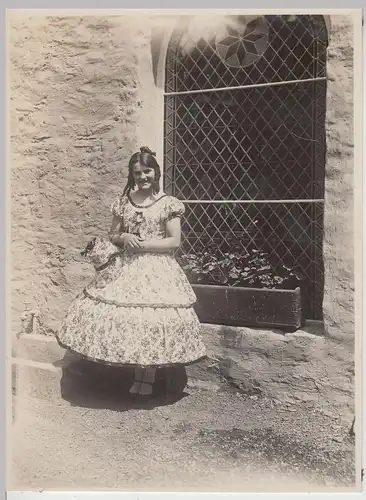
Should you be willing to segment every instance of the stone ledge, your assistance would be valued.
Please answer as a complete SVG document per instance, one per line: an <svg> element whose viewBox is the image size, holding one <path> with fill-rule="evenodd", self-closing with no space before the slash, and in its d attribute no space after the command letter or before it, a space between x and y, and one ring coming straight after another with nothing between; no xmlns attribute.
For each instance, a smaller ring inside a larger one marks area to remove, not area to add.
<svg viewBox="0 0 366 500"><path fill-rule="evenodd" d="M246 393L259 394L282 402L295 403L306 402L310 404L320 404L326 407L337 407L337 411L348 416L353 415L354 403L353 357L351 348L346 342L342 344L322 334L318 324L313 324L295 333L285 334L272 330L259 330L247 328L223 327L215 325L203 325L203 333L209 358L205 365L195 365L189 368L190 375L198 378L204 373L205 379L229 384L238 390Z"/></svg>
<svg viewBox="0 0 366 500"><path fill-rule="evenodd" d="M52 363L62 359L66 351L60 347L55 338L56 337L51 336L32 334L25 334L14 340L13 339L12 347L13 357L31 360L42 363Z"/></svg>
<svg viewBox="0 0 366 500"><path fill-rule="evenodd" d="M13 357L43 363L52 363L62 359L66 352L57 342L54 336L30 333L25 334L13 339L12 346ZM241 338L241 345L244 338L249 338L255 335L260 335L267 341L275 339L287 342L294 337L298 338L309 335L320 336L324 335L324 329L322 323L318 322L307 322L306 326L302 329L294 333L284 333L279 330L265 330L242 327L234 327L204 324L202 325L203 335L210 337L214 334L224 335L232 340L236 336Z"/></svg>
<svg viewBox="0 0 366 500"><path fill-rule="evenodd" d="M15 389L13 381L13 396L28 397L50 400L61 400L60 384L62 373L62 369L53 366L52 364L35 362L31 360L26 360L18 358L12 360L13 377L15 378Z"/></svg>
<svg viewBox="0 0 366 500"><path fill-rule="evenodd" d="M205 324L201 326L207 350L208 358L201 362L187 367L188 383L202 385L213 388L230 388L244 393L261 395L287 403L297 403L304 402L338 407L340 413L349 415L353 414L354 398L353 361L348 348L344 348L322 334L321 324L315 322L307 324L305 328L294 333L285 334L279 331L211 325ZM13 351L20 378L17 382L18 390L44 398L48 390L53 395L59 394L59 387L50 389L50 385L59 384L62 368L75 360L75 356L68 353L59 346L55 338L39 335L29 334L14 340ZM51 375L45 376L47 370Z"/></svg>

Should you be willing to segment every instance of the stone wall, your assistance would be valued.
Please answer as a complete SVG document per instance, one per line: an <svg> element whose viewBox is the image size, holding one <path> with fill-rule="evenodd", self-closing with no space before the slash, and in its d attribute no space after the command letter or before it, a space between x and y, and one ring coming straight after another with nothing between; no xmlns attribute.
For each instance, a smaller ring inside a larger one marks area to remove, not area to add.
<svg viewBox="0 0 366 500"><path fill-rule="evenodd" d="M354 414L354 386L352 376L352 356L348 359L338 356L325 337L319 334L316 326L310 326L293 333L285 335L279 331L267 329L240 328L212 325L204 325L203 329L205 344L208 351L209 360L188 368L189 376L216 385L225 387L229 385L235 390L256 396L265 396L296 408L299 403L305 405L310 409L317 407L325 411L330 410L350 421Z"/></svg>
<svg viewBox="0 0 366 500"><path fill-rule="evenodd" d="M105 234L110 222L109 207L112 199L125 183L129 156L142 144L151 144L154 139L152 123L154 110L150 92L153 87L149 32L135 17L52 17L36 16L28 17L12 14L10 21L11 138L12 296L13 333L18 333L21 328L20 319L25 310L39 310L38 333L52 334L58 326L72 298L90 278L92 271L80 258L79 253L91 236ZM26 315L24 327L33 327Z"/></svg>
<svg viewBox="0 0 366 500"><path fill-rule="evenodd" d="M354 156L353 91L353 38L352 19L344 16L332 16L327 66L328 83L327 94L327 113L326 117L327 143L324 238L325 286L324 311L326 331L329 336L339 339L354 339L354 271L353 182Z"/></svg>
<svg viewBox="0 0 366 500"><path fill-rule="evenodd" d="M352 18L344 16L332 16L328 54L327 71L328 78L326 123L327 133L327 152L326 167L324 239L325 288L323 305L325 329L325 345L327 356L334 362L332 382L334 386L349 387L353 396L355 323L354 312L354 215L353 208L354 198L353 194L354 176L354 143L353 48L353 33Z"/></svg>

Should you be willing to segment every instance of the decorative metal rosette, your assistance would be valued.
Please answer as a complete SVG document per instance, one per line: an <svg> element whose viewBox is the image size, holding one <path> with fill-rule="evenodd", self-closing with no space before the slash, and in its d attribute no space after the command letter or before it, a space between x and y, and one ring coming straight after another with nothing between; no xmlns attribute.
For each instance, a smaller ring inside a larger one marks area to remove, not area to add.
<svg viewBox="0 0 366 500"><path fill-rule="evenodd" d="M263 54L268 46L269 28L264 16L238 16L235 23L228 24L225 30L226 34L221 34L217 36L215 41L216 49L220 57L227 66L239 68L248 66L256 62Z"/></svg>

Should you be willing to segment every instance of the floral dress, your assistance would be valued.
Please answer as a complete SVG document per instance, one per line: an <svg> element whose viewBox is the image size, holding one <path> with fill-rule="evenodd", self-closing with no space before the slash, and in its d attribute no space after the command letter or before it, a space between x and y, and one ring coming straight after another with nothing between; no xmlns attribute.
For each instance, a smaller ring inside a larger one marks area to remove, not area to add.
<svg viewBox="0 0 366 500"><path fill-rule="evenodd" d="M61 345L90 359L109 364L148 366L164 366L174 364L188 364L196 361L205 356L205 348L202 341L200 324L193 307L196 297L183 271L175 259L173 253L151 253L133 254L125 252L121 254L109 267L97 273L93 281L75 298L57 335L57 339ZM185 207L182 202L171 196L165 195L149 205L144 207L134 204L130 197L120 196L112 205L111 210L114 215L120 218L125 232L137 234L144 240L165 238L165 223L172 218L183 216Z"/></svg>

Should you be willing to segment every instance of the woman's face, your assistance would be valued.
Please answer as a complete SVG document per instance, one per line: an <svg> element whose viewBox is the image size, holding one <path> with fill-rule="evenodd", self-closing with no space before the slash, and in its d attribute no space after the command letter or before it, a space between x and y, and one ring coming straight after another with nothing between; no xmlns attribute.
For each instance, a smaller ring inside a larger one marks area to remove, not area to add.
<svg viewBox="0 0 366 500"><path fill-rule="evenodd" d="M150 190L153 188L153 184L155 180L155 172L152 168L145 166L141 165L140 163L136 163L133 167L132 173L135 183L140 190Z"/></svg>

